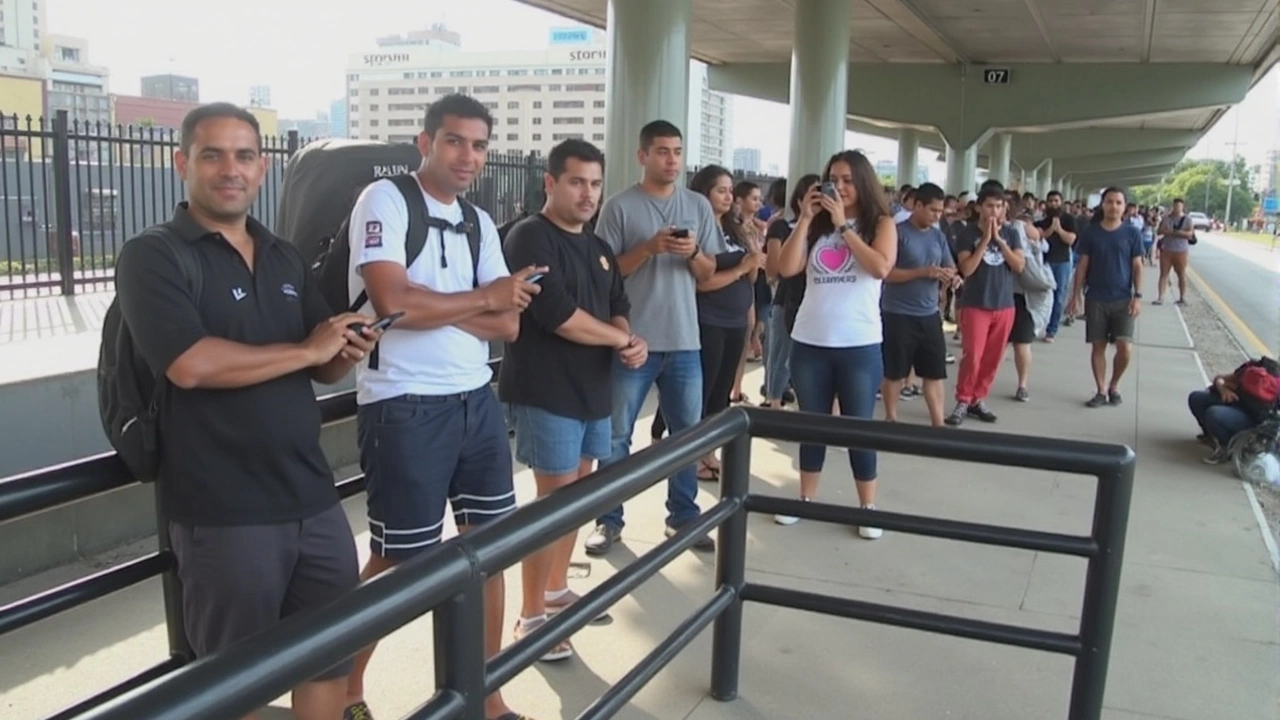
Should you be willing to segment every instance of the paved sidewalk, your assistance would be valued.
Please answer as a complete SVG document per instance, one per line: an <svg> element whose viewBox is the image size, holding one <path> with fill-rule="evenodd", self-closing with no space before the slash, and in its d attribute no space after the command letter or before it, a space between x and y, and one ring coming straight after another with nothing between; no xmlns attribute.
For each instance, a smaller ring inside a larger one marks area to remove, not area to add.
<svg viewBox="0 0 1280 720"><path fill-rule="evenodd" d="M1277 611L1280 589L1246 495L1227 470L1202 466L1184 396L1203 381L1175 308L1146 306L1140 321L1140 341L1120 408L1084 409L1092 390L1081 324L1065 329L1055 345L1037 344L1030 404L1007 400L1014 388L1013 362L1005 362L992 404L1003 431L1125 443L1135 447L1139 460L1107 699L1109 720L1222 720L1276 718L1280 685ZM724 705L707 698L711 635L702 636L617 717L631 720L799 720L814 718L1022 720L1065 717L1072 663L1065 657L752 605L747 611L741 700ZM759 581L989 620L1072 632L1079 618L1084 561L888 533L878 542L863 541L847 529L807 523L781 528L766 517L754 517L749 526L750 577ZM158 583L151 582L5 638L0 647L0 718L39 717L160 660L164 643ZM513 681L506 694L518 709L540 719L573 718L710 594L713 558L688 553L613 610L612 625L587 628L574 639L580 657L560 665L534 667ZM880 508L1083 534L1089 529L1094 484L1090 478L883 455ZM369 675L369 699L379 718L401 717L431 694L430 623L424 618L382 643ZM574 585L586 590L661 540L662 486L628 503L625 542ZM793 449L758 440L753 455L755 490L790 496L797 491ZM843 452L831 451L821 496L825 501L854 503L853 485ZM509 620L518 609L519 572L507 573ZM913 399L902 408L903 422L924 422L923 401ZM0 590L0 601L50 580L50 576ZM364 546L361 499L347 505ZM532 497L532 478L524 471L517 478L521 500ZM713 487L703 486L703 506L710 506ZM758 369L745 387L758 389Z"/></svg>

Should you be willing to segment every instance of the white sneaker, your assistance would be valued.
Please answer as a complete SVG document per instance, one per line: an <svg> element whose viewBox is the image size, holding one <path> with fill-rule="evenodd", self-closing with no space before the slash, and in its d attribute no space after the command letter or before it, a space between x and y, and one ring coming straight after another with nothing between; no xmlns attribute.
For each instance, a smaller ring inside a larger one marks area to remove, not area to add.
<svg viewBox="0 0 1280 720"><path fill-rule="evenodd" d="M777 514L775 517L775 523L782 526L790 526L798 523L800 519L799 517L786 515ZM809 502L810 498L799 498L803 502Z"/></svg>
<svg viewBox="0 0 1280 720"><path fill-rule="evenodd" d="M879 539L883 534L883 530L879 528L864 526L859 526L858 531L860 536L865 539L872 540ZM875 510L875 505L863 505L862 509Z"/></svg>

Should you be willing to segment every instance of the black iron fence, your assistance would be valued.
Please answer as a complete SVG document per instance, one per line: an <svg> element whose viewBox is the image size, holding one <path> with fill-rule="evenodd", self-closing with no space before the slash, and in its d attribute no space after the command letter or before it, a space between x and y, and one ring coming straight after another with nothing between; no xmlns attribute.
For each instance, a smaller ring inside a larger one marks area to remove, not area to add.
<svg viewBox="0 0 1280 720"><path fill-rule="evenodd" d="M0 300L36 295L110 289L114 259L124 241L149 226L167 219L176 203L185 199L184 187L172 164L179 138L173 129L115 125L70 120L65 110L50 118L0 116L0 231L4 236L0 254ZM492 154L467 198L488 211L500 225L532 206L541 190L545 159L536 154ZM289 158L310 140L290 131L287 135L263 137L269 167L251 213L269 227L274 227L284 173ZM771 178L751 177L764 184Z"/></svg>
<svg viewBox="0 0 1280 720"><path fill-rule="evenodd" d="M965 432L800 413L737 408L724 412L474 532L453 540L363 585L329 606L289 619L214 656L192 662L183 634L173 556L163 543L165 523L160 517L160 551L0 608L0 635L163 573L171 657L149 670L54 716L58 720L194 720L244 716L425 613L434 614L435 694L408 716L417 720L483 720L483 699L651 577L710 530L719 528L714 595L578 718L609 719L710 624L714 624L710 693L719 701L733 700L738 692L744 602L755 602L1069 655L1076 659L1066 718L1096 720L1101 717L1134 472L1134 455L1128 447L991 433ZM1078 632L1064 633L977 620L746 582L747 513L780 513L851 526L869 524L894 531L981 544L1084 557L1088 564ZM751 438L858 447L955 461L1019 467L1093 476L1097 479L1091 534L1078 536L789 500L749 492ZM481 595L485 579L520 561L528 553L585 524L709 452L724 447L720 501L693 522L587 594L582 601L486 662ZM108 454L0 480L0 523L132 484L120 462ZM353 392L321 398L326 421L350 418L356 409ZM359 475L338 484L344 498L361 491L365 479Z"/></svg>

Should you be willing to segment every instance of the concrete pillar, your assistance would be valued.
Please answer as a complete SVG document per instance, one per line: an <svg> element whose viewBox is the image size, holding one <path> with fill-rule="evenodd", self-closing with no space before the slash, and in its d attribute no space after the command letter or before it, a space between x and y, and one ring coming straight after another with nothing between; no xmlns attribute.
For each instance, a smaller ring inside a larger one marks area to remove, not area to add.
<svg viewBox="0 0 1280 720"><path fill-rule="evenodd" d="M1029 170L1024 170L1024 177L1022 193L1030 192L1039 197L1038 170L1033 169Z"/></svg>
<svg viewBox="0 0 1280 720"><path fill-rule="evenodd" d="M606 114L606 195L618 192L639 180L640 174L636 159L641 127L652 121L662 119L673 123L686 134L685 147L689 145L687 135L691 128L684 127L688 117L690 30L693 0L647 0L643 4L627 0L609 0L607 14L608 60Z"/></svg>
<svg viewBox="0 0 1280 720"><path fill-rule="evenodd" d="M1044 161L1044 166L1042 171L1039 175L1042 179L1042 184L1041 191L1037 193L1037 197L1044 198L1053 187L1054 179L1053 160L1050 158Z"/></svg>
<svg viewBox="0 0 1280 720"><path fill-rule="evenodd" d="M990 147L989 154L990 160L989 177L998 181L1007 188L1010 184L1011 177L1010 166L1012 155L1012 135L1008 133L995 133L990 140Z"/></svg>
<svg viewBox="0 0 1280 720"><path fill-rule="evenodd" d="M851 3L825 0L796 0L794 14L794 36L805 40L794 45L791 63L790 96L790 146L788 176L794 180L807 173L821 173L831 156L845 147L848 107L847 101ZM631 3L642 8L647 18L657 11L649 2ZM624 0L612 0L617 5Z"/></svg>
<svg viewBox="0 0 1280 720"><path fill-rule="evenodd" d="M976 194L977 144L972 145L965 149L959 149L947 142L946 150L947 166L947 192L951 194L958 194L965 191Z"/></svg>
<svg viewBox="0 0 1280 720"><path fill-rule="evenodd" d="M897 181L899 187L906 184L917 186L919 142L919 135L916 130L909 128L903 128L899 130L898 141Z"/></svg>

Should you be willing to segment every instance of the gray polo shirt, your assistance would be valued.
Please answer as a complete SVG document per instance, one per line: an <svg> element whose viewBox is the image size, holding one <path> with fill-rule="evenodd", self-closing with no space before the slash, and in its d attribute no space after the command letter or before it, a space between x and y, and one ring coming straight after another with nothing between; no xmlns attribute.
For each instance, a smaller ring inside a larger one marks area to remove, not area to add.
<svg viewBox="0 0 1280 720"><path fill-rule="evenodd" d="M650 350L656 352L696 351L701 349L696 300L696 282L690 270L687 259L670 254L660 254L650 258L624 282L631 305L630 320L632 331L647 342ZM667 198L653 197L637 184L610 197L603 205L595 231L610 247L617 256L621 256L650 240L663 226L688 229L703 253L713 257L725 250L723 235L716 223L709 201L704 196L680 186Z"/></svg>

